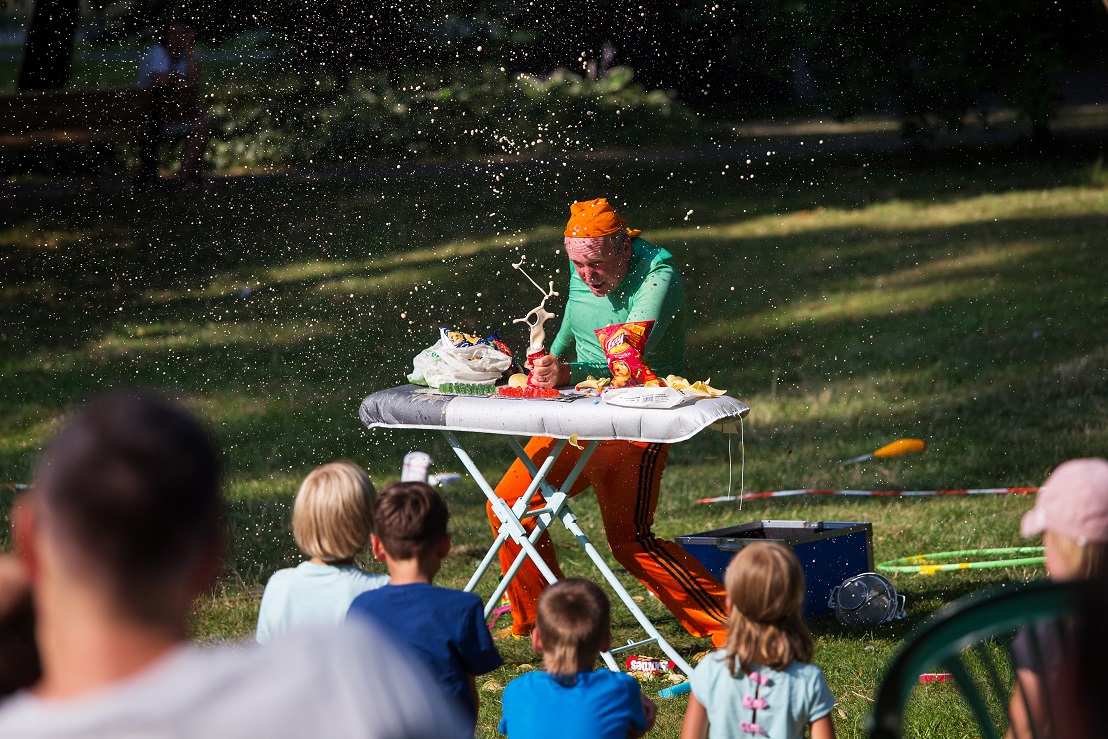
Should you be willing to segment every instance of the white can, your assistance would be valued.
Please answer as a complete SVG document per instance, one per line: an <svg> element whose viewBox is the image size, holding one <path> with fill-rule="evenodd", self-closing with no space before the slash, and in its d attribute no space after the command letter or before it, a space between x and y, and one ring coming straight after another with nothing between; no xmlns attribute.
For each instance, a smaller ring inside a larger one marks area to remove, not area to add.
<svg viewBox="0 0 1108 739"><path fill-rule="evenodd" d="M427 482L429 468L433 460L426 452L416 451L408 453L404 458L401 477L401 481L406 482Z"/></svg>

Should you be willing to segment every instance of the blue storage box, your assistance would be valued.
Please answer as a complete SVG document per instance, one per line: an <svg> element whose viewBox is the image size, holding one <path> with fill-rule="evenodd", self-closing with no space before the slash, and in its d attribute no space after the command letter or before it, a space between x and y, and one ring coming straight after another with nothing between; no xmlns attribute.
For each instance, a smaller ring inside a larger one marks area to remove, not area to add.
<svg viewBox="0 0 1108 739"><path fill-rule="evenodd" d="M737 551L751 541L775 540L791 548L800 561L805 577L804 615L808 617L831 613L828 603L830 591L849 577L873 570L872 539L872 524L865 522L812 522L792 520L762 520L731 527L677 537L677 542L722 582L725 569Z"/></svg>

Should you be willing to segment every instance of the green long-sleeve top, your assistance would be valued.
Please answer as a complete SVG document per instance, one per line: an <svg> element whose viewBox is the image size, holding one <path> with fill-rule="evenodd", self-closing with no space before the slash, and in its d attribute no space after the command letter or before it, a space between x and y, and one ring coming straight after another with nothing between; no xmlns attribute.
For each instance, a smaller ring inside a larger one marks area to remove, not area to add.
<svg viewBox="0 0 1108 739"><path fill-rule="evenodd" d="M594 296L571 265L569 292L564 316L550 353L568 361L570 349L575 351L575 360L569 362L572 383L583 381L590 374L598 378L610 375L606 358L595 333L596 329L616 324L654 319L655 323L647 342L644 359L659 377L683 373L685 344L684 288L681 277L673 264L673 257L669 252L640 238L632 240L632 250L628 273L613 292L603 297Z"/></svg>

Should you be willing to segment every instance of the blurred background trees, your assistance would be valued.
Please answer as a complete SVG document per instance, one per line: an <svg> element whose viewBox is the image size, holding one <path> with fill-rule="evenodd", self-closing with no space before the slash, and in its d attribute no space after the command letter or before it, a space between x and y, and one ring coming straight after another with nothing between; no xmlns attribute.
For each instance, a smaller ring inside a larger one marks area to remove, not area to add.
<svg viewBox="0 0 1108 739"><path fill-rule="evenodd" d="M563 143L586 147L688 140L689 122L812 116L842 120L869 113L898 117L906 134L924 137L974 121L985 122L1000 109L1014 111L1034 135L1045 135L1060 102L1095 102L1108 96L1103 81L1108 73L1108 9L1102 0L976 0L972 3L938 3L907 0L442 0L431 3L403 0L83 0L78 36L87 45L145 47L170 18L191 23L215 64L204 67L217 133L209 158L253 164L345 161L371 149L380 157L400 151L437 154L511 152L552 146L552 127L569 132ZM9 0L0 10L27 29L32 0ZM245 49L254 55L244 64L232 55ZM103 84L127 84L121 73Z"/></svg>
<svg viewBox="0 0 1108 739"><path fill-rule="evenodd" d="M107 25L105 36L128 34L162 23L170 16L184 16L211 40L264 26L304 74L335 78L344 89L354 69L396 71L420 65L441 67L480 63L503 65L509 70L545 74L561 66L584 74L614 64L631 67L644 87L674 89L685 104L746 115L802 103L840 119L872 111L898 113L913 128L955 123L975 105L1011 105L1036 124L1046 125L1058 100L1057 77L1067 69L1096 63L1106 50L1108 11L1100 0L979 0L973 3L933 3L904 0L686 0L659 2L600 0L439 0L433 3L382 2L350 0L136 0L117 12L105 12L106 3L94 5Z"/></svg>

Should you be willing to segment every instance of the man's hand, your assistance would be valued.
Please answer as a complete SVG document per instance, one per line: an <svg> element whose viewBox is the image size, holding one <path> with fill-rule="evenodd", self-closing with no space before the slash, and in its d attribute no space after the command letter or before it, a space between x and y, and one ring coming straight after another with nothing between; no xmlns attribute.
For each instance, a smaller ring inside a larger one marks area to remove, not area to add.
<svg viewBox="0 0 1108 739"><path fill-rule="evenodd" d="M535 385L542 387L556 387L566 385L570 382L570 369L568 364L551 354L547 354L534 360L531 373Z"/></svg>

